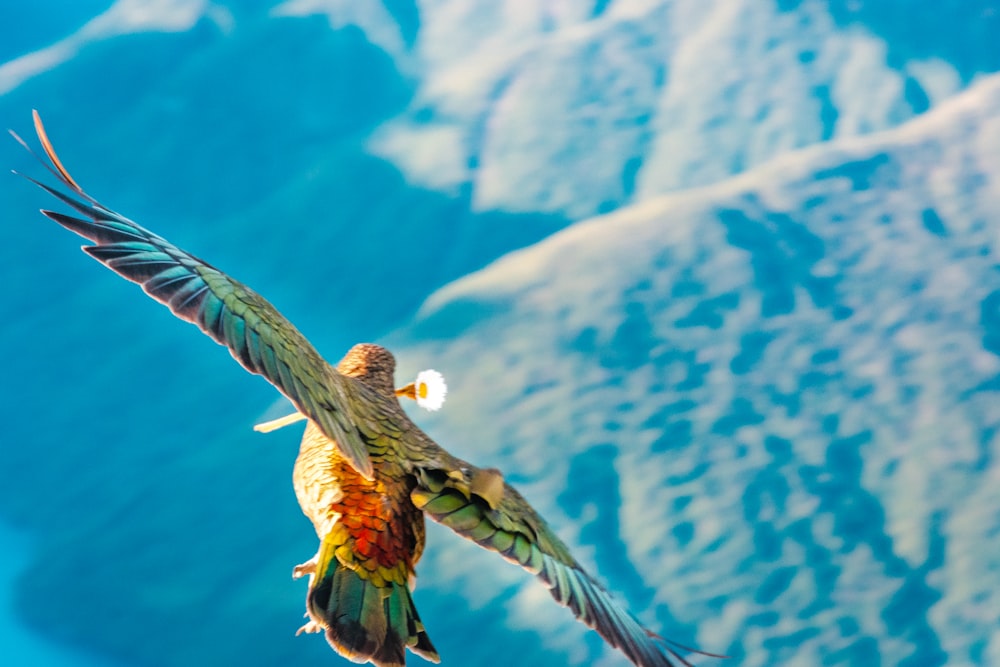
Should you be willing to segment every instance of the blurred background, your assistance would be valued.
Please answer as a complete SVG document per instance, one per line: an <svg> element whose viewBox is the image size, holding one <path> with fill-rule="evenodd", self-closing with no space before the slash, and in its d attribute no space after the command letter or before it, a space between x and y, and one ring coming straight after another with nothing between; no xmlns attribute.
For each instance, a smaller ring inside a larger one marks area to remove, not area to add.
<svg viewBox="0 0 1000 667"><path fill-rule="evenodd" d="M1000 73L1000 3L990 0L546 0L38 0L0 5L0 125L31 138L30 110L38 108L66 166L91 195L259 290L335 362L355 341L380 341L397 353L400 384L422 367L443 371L452 391L441 413L413 415L429 434L460 457L503 469L589 568L648 625L683 643L734 656L731 665L1000 665ZM297 637L306 586L290 570L315 552L316 536L296 505L290 481L299 428L262 436L250 427L285 410L272 387L242 371L223 349L78 251L79 241L35 212L59 204L20 178L0 177L5 240L0 246L3 430L0 436L0 650L5 664L79 667L345 665L318 636ZM626 665L626 660L551 601L546 589L498 558L432 525L414 599L445 665ZM0 164L37 177L47 175L13 140L0 143Z"/></svg>

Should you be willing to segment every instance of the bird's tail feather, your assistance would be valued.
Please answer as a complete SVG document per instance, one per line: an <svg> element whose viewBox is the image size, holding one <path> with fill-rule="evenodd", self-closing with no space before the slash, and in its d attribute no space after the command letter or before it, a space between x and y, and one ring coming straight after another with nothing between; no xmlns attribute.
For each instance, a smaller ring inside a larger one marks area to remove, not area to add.
<svg viewBox="0 0 1000 667"><path fill-rule="evenodd" d="M408 648L425 659L436 663L440 661L439 655L427 636L407 585L389 581L378 581L363 568L356 569L342 563L332 554L323 554L333 550L324 543L318 556L317 569L311 581L307 602L309 616L324 629L327 640L336 651L346 658L358 663L370 661L379 667L403 667L405 663L405 649Z"/></svg>

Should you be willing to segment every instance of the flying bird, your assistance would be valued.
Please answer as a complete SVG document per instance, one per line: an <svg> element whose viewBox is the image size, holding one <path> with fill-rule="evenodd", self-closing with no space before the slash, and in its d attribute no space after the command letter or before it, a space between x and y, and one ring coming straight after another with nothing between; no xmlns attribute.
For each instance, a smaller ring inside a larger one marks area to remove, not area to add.
<svg viewBox="0 0 1000 667"><path fill-rule="evenodd" d="M10 133L62 183L59 189L26 177L73 209L80 217L43 209L42 214L92 243L81 250L121 276L140 285L147 294L227 348L247 371L264 377L292 402L296 413L256 427L264 432L303 419L307 421L293 475L295 493L304 513L312 522L320 542L316 555L293 569L293 577L308 576L305 632L322 632L337 653L354 662L370 662L379 667L403 667L406 648L434 663L440 659L410 595L416 566L424 550L426 516L537 576L559 602L640 667L692 666L678 651L720 657L669 641L645 628L582 568L547 524L497 470L479 468L448 453L415 426L401 407L399 398L442 399L444 387L433 373L400 389L394 389L394 356L385 348L372 344L356 344L336 366L330 365L289 321L254 291L209 264L97 202L74 181L57 156L35 111L34 127L49 163L44 162L14 131Z"/></svg>

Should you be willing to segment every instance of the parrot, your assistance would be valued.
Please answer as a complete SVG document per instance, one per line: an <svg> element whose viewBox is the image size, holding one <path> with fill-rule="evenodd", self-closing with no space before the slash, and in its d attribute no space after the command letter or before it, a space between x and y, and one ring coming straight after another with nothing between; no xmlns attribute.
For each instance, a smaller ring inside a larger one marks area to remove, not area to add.
<svg viewBox="0 0 1000 667"><path fill-rule="evenodd" d="M410 420L399 399L420 398L427 392L426 382L394 388L395 358L387 348L371 343L355 344L335 367L324 360L308 340L265 299L218 269L105 206L87 194L70 175L55 152L37 111L33 111L34 129L48 163L11 129L11 134L62 184L56 188L19 173L69 207L77 216L44 209L41 214L92 243L81 250L122 277L141 286L145 293L228 349L233 358L250 373L263 376L296 407L294 414L255 427L265 432L305 419L306 425L293 471L293 486L302 511L313 524L320 544L315 555L293 569L293 578L307 577L306 622L298 632L322 633L335 652L355 663L369 662L379 667L404 667L408 650L434 663L441 661L411 597L416 568L425 544L426 517L537 576L556 600L639 667L693 667L683 653L725 658L668 640L646 628L574 559L567 547L517 490L494 468L479 468L445 451Z"/></svg>

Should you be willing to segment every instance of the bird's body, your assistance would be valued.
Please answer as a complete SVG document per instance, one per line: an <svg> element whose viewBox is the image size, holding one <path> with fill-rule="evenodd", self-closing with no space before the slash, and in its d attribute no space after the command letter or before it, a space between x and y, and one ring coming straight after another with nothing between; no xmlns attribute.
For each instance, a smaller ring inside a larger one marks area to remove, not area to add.
<svg viewBox="0 0 1000 667"><path fill-rule="evenodd" d="M428 517L538 576L561 604L641 667L689 665L664 639L644 628L586 573L542 519L497 470L478 468L449 454L412 423L400 405L393 379L395 360L389 351L372 343L354 346L335 368L326 362L301 334L262 297L220 271L90 198L73 180L58 159L36 114L36 130L51 164L45 166L74 194L70 195L34 181L83 215L84 219L44 210L46 216L94 243L82 249L120 275L141 285L146 293L229 349L233 357L251 373L262 375L287 397L308 421L293 476L296 495L304 513L312 521L321 545L314 557L293 569L294 576L310 576L306 604L308 620L301 631L324 632L333 649L354 662L370 661L379 667L402 667L407 648L434 662L439 659L412 601L411 586L424 545L424 518Z"/></svg>
<svg viewBox="0 0 1000 667"><path fill-rule="evenodd" d="M338 452L335 444L313 425L308 424L294 471L295 491L303 511L313 523L321 544L315 556L295 569L295 576L308 574L307 613L309 620L300 630L307 632L325 632L328 640L346 658L372 660L380 665L404 665L407 646L436 663L439 658L425 631L411 597L410 586L425 541L424 516L408 499L415 483L391 457L373 457L375 479L369 480L358 474Z"/></svg>
<svg viewBox="0 0 1000 667"><path fill-rule="evenodd" d="M406 646L435 662L439 659L427 636L410 596L410 587L425 541L424 515L409 499L416 482L409 472L411 454L429 454L422 448L403 446L402 429L413 426L399 406L391 381L392 357L386 349L365 343L354 347L337 369L348 377L355 377L373 390L369 399L380 406L371 413L383 415L371 420L369 453L373 469L372 480L361 475L341 453L339 446L311 422L307 424L293 472L294 491L304 513L312 521L321 544L316 556L295 569L295 576L310 575L305 632L325 632L330 643L342 654L353 659L371 659L382 665L403 665ZM359 612L344 615L344 607L352 603Z"/></svg>

